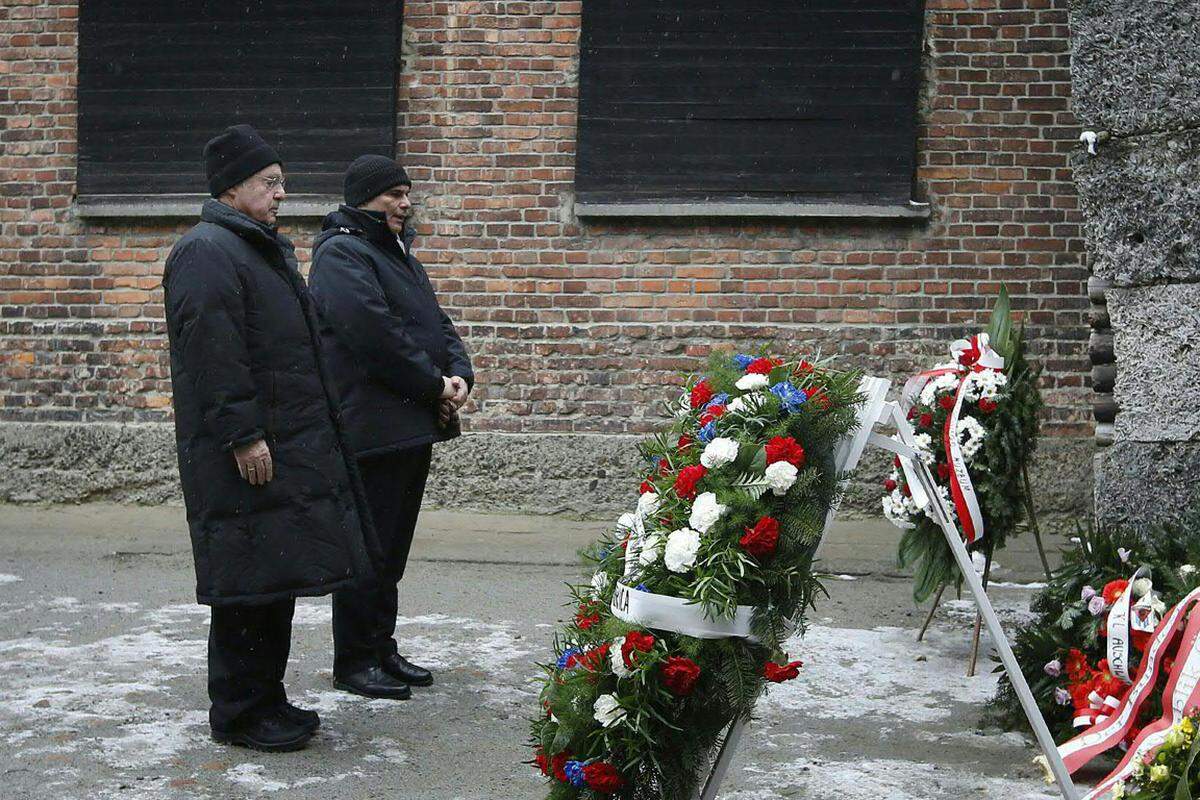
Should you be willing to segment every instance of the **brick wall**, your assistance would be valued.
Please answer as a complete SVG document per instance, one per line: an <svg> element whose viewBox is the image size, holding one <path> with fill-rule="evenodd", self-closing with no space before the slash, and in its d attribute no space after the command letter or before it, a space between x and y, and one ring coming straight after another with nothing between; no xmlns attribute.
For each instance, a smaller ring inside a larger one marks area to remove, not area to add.
<svg viewBox="0 0 1200 800"><path fill-rule="evenodd" d="M684 220L580 222L571 210L580 2L405 2L405 11L397 125L401 159L415 180L420 222L419 252L475 356L481 384L468 422L473 431L631 433L655 426L662 383L698 362L713 344L779 340L880 372L902 375L944 351L947 341L985 323L991 299L1003 281L1023 314L1034 353L1046 366L1047 434L1081 438L1091 432L1086 381L1086 266L1069 157L1078 132L1071 110L1066 0L929 0L916 195L933 206L930 222ZM159 274L169 246L188 225L166 222L84 222L74 212L76 3L50 0L8 0L0 12L0 420L14 423L169 420L169 388ZM287 229L304 250L316 226Z"/></svg>

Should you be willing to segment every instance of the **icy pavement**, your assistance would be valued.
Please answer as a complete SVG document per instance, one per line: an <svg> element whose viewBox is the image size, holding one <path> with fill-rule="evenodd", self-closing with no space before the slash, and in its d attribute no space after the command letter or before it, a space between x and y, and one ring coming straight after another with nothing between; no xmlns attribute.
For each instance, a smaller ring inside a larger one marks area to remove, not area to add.
<svg viewBox="0 0 1200 800"><path fill-rule="evenodd" d="M401 652L437 671L437 683L407 702L371 701L331 689L328 600L302 600L296 618L287 687L294 702L322 713L322 729L305 752L272 756L212 744L207 734L204 664L207 610L189 602L190 562L184 549L112 548L112 542L68 541L0 529L0 797L25 800L315 798L434 800L543 797L541 780L526 764L526 716L534 706L535 660L545 659L572 568L547 564L490 564L487 545L480 544L477 561L413 563L402 594ZM792 653L807 662L800 679L774 688L760 705L721 797L735 800L790 798L1053 798L1030 761L1035 752L1021 736L979 729L980 707L996 687L989 660L981 659L982 676L965 678L971 610L955 602L940 615L923 644L914 640L922 612L911 608L907 583L861 576L829 582L831 594ZM996 593L1006 619L1020 620L1031 591L1015 586Z"/></svg>

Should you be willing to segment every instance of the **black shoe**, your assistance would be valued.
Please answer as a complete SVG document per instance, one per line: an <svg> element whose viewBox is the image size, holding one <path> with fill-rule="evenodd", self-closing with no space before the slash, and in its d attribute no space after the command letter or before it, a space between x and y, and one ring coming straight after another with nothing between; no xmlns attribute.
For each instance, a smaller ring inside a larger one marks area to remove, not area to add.
<svg viewBox="0 0 1200 800"><path fill-rule="evenodd" d="M334 683L335 688L370 698L405 700L411 698L411 691L408 685L394 677L377 666L371 666L346 676L339 677L335 676Z"/></svg>
<svg viewBox="0 0 1200 800"><path fill-rule="evenodd" d="M429 670L413 664L398 654L390 654L382 659L381 666L384 671L396 678L411 686L429 686L433 684L433 675Z"/></svg>
<svg viewBox="0 0 1200 800"><path fill-rule="evenodd" d="M212 728L212 738L218 743L242 746L255 750L266 752L287 752L303 749L312 736L312 731L292 721L279 711L275 710L227 730Z"/></svg>
<svg viewBox="0 0 1200 800"><path fill-rule="evenodd" d="M320 717L316 711L308 710L298 707L286 701L282 705L278 707L278 711L287 719L303 727L311 732L315 732L320 726Z"/></svg>

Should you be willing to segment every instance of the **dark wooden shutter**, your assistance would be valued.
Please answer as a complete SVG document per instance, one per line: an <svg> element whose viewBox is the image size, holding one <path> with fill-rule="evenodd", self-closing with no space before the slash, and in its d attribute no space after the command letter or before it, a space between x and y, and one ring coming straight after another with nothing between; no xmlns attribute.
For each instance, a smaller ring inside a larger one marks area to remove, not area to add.
<svg viewBox="0 0 1200 800"><path fill-rule="evenodd" d="M916 118L924 0L801 0L794 2L695 0L586 0L583 10L576 189L579 201L748 198L822 202L905 203L910 200L915 167Z"/></svg>
<svg viewBox="0 0 1200 800"><path fill-rule="evenodd" d="M79 191L81 195L203 193L206 185L201 154L205 142L229 125L244 122L255 126L283 157L290 192L341 194L341 177L348 162L362 153L394 154L399 0L89 0L80 4L79 39Z"/></svg>

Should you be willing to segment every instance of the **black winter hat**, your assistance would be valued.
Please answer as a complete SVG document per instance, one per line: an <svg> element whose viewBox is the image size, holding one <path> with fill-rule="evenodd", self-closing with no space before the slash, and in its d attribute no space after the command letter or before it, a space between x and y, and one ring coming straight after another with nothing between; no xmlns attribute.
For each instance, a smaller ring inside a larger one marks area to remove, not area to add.
<svg viewBox="0 0 1200 800"><path fill-rule="evenodd" d="M388 190L403 184L411 187L412 183L404 169L394 160L385 156L369 154L356 158L347 169L344 180L344 197L346 205L353 207L359 206Z"/></svg>
<svg viewBox="0 0 1200 800"><path fill-rule="evenodd" d="M203 153L210 192L213 197L219 197L223 192L268 166L283 162L275 151L251 125L241 124L232 126L206 143Z"/></svg>

